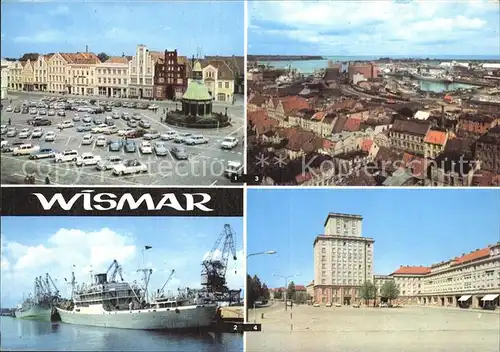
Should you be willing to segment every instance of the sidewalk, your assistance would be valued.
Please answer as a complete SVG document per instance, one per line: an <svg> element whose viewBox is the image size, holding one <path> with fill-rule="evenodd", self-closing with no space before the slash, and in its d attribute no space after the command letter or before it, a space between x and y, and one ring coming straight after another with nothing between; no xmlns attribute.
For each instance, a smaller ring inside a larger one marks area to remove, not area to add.
<svg viewBox="0 0 500 352"><path fill-rule="evenodd" d="M101 96L96 96L78 95L68 94L60 95L62 94L44 92L36 91L8 91L8 95L5 101L10 99L15 100L19 96L27 95L28 96L32 95L39 96L49 96L62 97L70 99L102 100L123 101L127 101L142 102L160 104L168 104L173 105L177 104L181 105L181 101L147 99L133 98L124 98ZM213 101L213 106L232 107L239 107L243 106L244 102L243 96L235 95L235 102L234 104L223 102Z"/></svg>

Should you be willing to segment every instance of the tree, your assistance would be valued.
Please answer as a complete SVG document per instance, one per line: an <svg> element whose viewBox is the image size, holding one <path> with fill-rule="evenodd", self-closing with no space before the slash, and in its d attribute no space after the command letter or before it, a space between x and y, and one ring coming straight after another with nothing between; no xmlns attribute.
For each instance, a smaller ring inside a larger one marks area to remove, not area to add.
<svg viewBox="0 0 500 352"><path fill-rule="evenodd" d="M371 282L367 281L366 280L360 288L359 292L360 298L364 300L365 301L365 305L368 305L368 301L372 299L375 299L376 295L376 286Z"/></svg>
<svg viewBox="0 0 500 352"><path fill-rule="evenodd" d="M263 282L261 290L261 294L263 299L268 300L270 299L270 293L268 288L266 284L264 283Z"/></svg>
<svg viewBox="0 0 500 352"><path fill-rule="evenodd" d="M399 293L399 289L396 286L395 282L392 280L384 282L384 283L381 288L381 298L387 299L390 302L398 297Z"/></svg>
<svg viewBox="0 0 500 352"><path fill-rule="evenodd" d="M287 299L290 300L294 300L295 298L295 285L293 281L291 281L288 286L287 293Z"/></svg>
<svg viewBox="0 0 500 352"><path fill-rule="evenodd" d="M97 56L101 62L104 62L108 60L109 58L109 57L106 53L102 52L97 55Z"/></svg>
<svg viewBox="0 0 500 352"><path fill-rule="evenodd" d="M276 289L274 296L275 299L281 299L283 298L283 294L281 290L282 289L277 288L279 289Z"/></svg>

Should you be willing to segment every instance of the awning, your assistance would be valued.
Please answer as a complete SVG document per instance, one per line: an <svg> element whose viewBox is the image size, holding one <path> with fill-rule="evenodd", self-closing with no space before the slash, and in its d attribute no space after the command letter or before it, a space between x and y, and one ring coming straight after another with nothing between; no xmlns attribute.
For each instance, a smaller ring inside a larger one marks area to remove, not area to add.
<svg viewBox="0 0 500 352"><path fill-rule="evenodd" d="M492 301L496 299L499 295L500 294L489 294L485 296L482 299L482 301Z"/></svg>
<svg viewBox="0 0 500 352"><path fill-rule="evenodd" d="M462 296L457 300L461 302L463 301L464 302L468 300L473 296L470 295L464 295Z"/></svg>

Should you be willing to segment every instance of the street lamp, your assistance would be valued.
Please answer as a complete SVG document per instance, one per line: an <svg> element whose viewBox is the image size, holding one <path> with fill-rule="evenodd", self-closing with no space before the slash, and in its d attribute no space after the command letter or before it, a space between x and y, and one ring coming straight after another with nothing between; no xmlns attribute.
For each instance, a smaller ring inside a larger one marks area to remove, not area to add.
<svg viewBox="0 0 500 352"><path fill-rule="evenodd" d="M252 253L247 255L247 258L251 256L262 255L272 255L277 253L277 252L273 250L269 250L267 251Z"/></svg>
<svg viewBox="0 0 500 352"><path fill-rule="evenodd" d="M283 278L285 281L285 310L287 310L287 295L288 285L288 281L290 278L300 276L300 274L296 274L287 276L277 275L279 274L274 274L272 275L276 277Z"/></svg>

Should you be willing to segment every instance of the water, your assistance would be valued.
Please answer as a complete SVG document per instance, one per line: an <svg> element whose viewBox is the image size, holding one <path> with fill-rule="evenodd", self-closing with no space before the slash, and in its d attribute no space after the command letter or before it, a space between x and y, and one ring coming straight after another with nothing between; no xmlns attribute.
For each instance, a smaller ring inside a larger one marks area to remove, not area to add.
<svg viewBox="0 0 500 352"><path fill-rule="evenodd" d="M419 81L419 86L421 90L428 92L442 93L442 92L454 90L461 88L466 89L473 88L477 88L479 87L460 83L453 83L435 82L423 81Z"/></svg>
<svg viewBox="0 0 500 352"><path fill-rule="evenodd" d="M243 351L243 335L226 333L173 333L91 327L66 324L59 322L55 323L26 320L0 316L0 334L1 340L0 345L2 350L50 350L54 351L71 350L102 351L208 351L212 352L227 351Z"/></svg>

